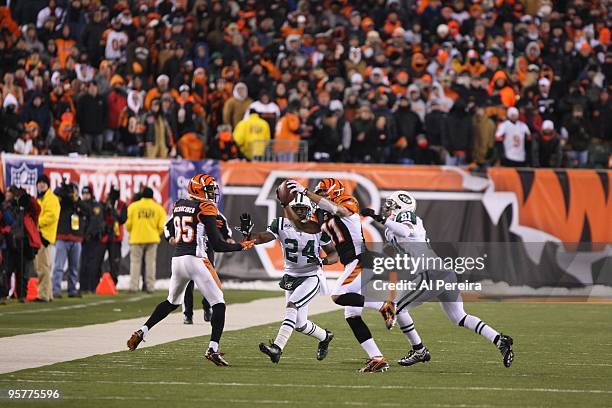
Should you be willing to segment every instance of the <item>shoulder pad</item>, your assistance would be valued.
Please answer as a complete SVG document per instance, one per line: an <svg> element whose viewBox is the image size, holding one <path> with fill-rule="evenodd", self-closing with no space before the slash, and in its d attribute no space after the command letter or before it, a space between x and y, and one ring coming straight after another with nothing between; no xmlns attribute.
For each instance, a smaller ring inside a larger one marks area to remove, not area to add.
<svg viewBox="0 0 612 408"><path fill-rule="evenodd" d="M208 201L205 201L201 203L200 202L199 207L200 213L204 216L217 216L218 212L217 208L212 202Z"/></svg>
<svg viewBox="0 0 612 408"><path fill-rule="evenodd" d="M336 204L346 208L353 213L359 213L359 205L357 200L354 196L345 195L339 197L335 200Z"/></svg>
<svg viewBox="0 0 612 408"><path fill-rule="evenodd" d="M278 234L279 230L279 218L275 218L270 224L268 227L268 230L275 234Z"/></svg>

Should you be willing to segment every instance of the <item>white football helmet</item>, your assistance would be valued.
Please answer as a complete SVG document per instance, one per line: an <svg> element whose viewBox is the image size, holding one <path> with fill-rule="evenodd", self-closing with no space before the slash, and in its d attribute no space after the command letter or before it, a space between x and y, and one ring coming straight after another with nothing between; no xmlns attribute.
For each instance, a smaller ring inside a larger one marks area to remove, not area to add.
<svg viewBox="0 0 612 408"><path fill-rule="evenodd" d="M304 194L300 194L298 193L294 199L288 204L296 213L302 220L307 220L311 218L313 208L311 200ZM300 211L299 209L304 209L304 211Z"/></svg>
<svg viewBox="0 0 612 408"><path fill-rule="evenodd" d="M415 212L416 210L417 204L416 200L409 192L400 190L394 192L384 201L383 206L383 215L387 217L394 216L401 212L406 211Z"/></svg>

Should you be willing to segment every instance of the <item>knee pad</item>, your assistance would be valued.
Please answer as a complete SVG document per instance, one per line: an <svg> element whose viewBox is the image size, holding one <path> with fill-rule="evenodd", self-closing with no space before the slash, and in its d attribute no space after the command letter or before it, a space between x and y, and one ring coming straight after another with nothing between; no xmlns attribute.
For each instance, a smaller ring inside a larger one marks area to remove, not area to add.
<svg viewBox="0 0 612 408"><path fill-rule="evenodd" d="M299 332L303 332L305 330L306 326L306 324L303 325L299 327L296 326L295 331Z"/></svg>
<svg viewBox="0 0 612 408"><path fill-rule="evenodd" d="M344 315L345 319L347 319L355 317L361 317L363 309L364 308L358 307L352 307L348 306L344 308Z"/></svg>

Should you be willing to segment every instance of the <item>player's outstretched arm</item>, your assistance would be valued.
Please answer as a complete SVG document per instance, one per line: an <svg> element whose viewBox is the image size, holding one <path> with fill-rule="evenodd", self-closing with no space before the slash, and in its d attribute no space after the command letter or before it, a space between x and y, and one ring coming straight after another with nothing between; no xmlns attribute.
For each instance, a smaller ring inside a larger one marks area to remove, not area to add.
<svg viewBox="0 0 612 408"><path fill-rule="evenodd" d="M284 211L285 217L289 219L295 226L299 230L303 232L315 234L321 232L320 226L315 222L311 220L306 221L302 221L295 212L290 206L284 206Z"/></svg>
<svg viewBox="0 0 612 408"><path fill-rule="evenodd" d="M276 239L275 235L268 231L257 232L253 233L254 224L251 217L250 213L243 213L240 218L240 227L236 227L235 229L240 232L245 240L251 240L255 241L255 245L266 243Z"/></svg>
<svg viewBox="0 0 612 408"><path fill-rule="evenodd" d="M254 245L254 240L246 240L240 243L231 244L224 241L221 237L216 225L216 216L210 215L204 215L202 219L208 239L212 247L215 252L228 252L239 251L249 249Z"/></svg>
<svg viewBox="0 0 612 408"><path fill-rule="evenodd" d="M373 209L365 208L361 210L360 214L365 217L371 217L376 221L382 224L386 227L398 237L407 238L412 234L412 225L409 223L401 223L385 217L381 215L376 213Z"/></svg>
<svg viewBox="0 0 612 408"><path fill-rule="evenodd" d="M335 246L330 243L330 244L323 245L322 247L326 254L326 257L322 259L323 265L330 265L335 263L339 261L339 257L337 252Z"/></svg>
<svg viewBox="0 0 612 408"><path fill-rule="evenodd" d="M350 210L343 206L338 205L325 198L313 193L309 191L303 186L295 180L288 180L287 185L290 190L295 193L304 194L312 201L318 205L322 209L329 212L334 215L337 215L341 217L347 217L353 214Z"/></svg>

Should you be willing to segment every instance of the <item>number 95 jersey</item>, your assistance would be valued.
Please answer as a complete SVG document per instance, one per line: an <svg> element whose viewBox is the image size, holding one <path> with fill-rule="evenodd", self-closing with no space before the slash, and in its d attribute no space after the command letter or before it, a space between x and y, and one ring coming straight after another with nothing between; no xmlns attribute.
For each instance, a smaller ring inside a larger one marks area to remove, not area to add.
<svg viewBox="0 0 612 408"><path fill-rule="evenodd" d="M270 232L279 240L283 249L285 273L291 276L315 276L321 265L320 251L321 245L326 245L331 242L328 236L322 233L314 234L298 231L290 220L284 217L278 217L273 220L267 229Z"/></svg>
<svg viewBox="0 0 612 408"><path fill-rule="evenodd" d="M187 199L180 199L175 202L172 214L172 224L174 232L174 237L176 241L173 257L177 257L186 255L190 255L202 258L207 258L207 248L208 240L205 228L203 216L217 216L218 211L214 203L210 201L198 201Z"/></svg>

